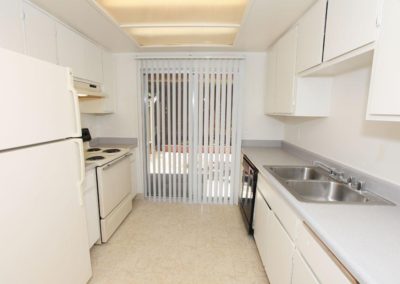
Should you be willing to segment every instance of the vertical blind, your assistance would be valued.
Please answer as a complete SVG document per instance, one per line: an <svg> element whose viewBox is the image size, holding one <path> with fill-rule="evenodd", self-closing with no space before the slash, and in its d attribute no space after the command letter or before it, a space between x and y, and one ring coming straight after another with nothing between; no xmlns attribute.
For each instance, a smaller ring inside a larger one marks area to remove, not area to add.
<svg viewBox="0 0 400 284"><path fill-rule="evenodd" d="M200 203L221 203L230 204L237 203L238 176L238 169L240 150L240 140L238 136L238 122L240 93L242 73L242 59L140 59L140 66L143 124L143 144L145 149L144 172L145 196L154 200L165 201L178 201Z"/></svg>

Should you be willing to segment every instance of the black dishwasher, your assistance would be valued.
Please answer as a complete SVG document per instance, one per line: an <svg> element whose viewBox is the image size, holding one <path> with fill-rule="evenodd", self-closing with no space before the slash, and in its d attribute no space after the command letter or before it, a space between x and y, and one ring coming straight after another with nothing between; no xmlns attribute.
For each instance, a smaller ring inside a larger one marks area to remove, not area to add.
<svg viewBox="0 0 400 284"><path fill-rule="evenodd" d="M253 228L252 228L255 198L257 182L258 171L257 169L248 158L248 157L244 155L242 165L243 169L242 176L242 183L240 191L239 201L239 205L246 228L249 234L252 235L253 233Z"/></svg>

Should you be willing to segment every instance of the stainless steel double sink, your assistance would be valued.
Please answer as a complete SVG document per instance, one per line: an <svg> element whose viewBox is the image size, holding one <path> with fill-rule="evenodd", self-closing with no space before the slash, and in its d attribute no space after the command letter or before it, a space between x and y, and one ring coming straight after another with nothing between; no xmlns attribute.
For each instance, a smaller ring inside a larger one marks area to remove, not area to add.
<svg viewBox="0 0 400 284"><path fill-rule="evenodd" d="M338 182L331 178L328 173L317 167L311 166L264 166L264 168L274 176L296 199L303 202L326 203L360 204L381 205L393 205L392 203L384 199L365 190L356 190L344 183Z"/></svg>

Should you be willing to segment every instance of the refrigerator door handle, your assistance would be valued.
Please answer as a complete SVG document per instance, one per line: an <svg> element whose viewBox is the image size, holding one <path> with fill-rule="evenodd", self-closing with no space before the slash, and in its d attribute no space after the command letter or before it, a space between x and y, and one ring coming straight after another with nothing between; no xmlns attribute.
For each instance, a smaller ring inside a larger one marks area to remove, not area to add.
<svg viewBox="0 0 400 284"><path fill-rule="evenodd" d="M82 207L83 205L83 185L85 178L85 161L83 153L83 143L81 139L74 139L72 140L78 147L79 156L80 164L80 178L78 183L79 187L78 197L79 203Z"/></svg>
<svg viewBox="0 0 400 284"><path fill-rule="evenodd" d="M79 108L79 104L78 97L77 93L74 90L70 90L70 92L73 98L74 108L74 116L75 114L74 120L75 118L76 131L74 136L76 137L80 137L81 135L81 125Z"/></svg>
<svg viewBox="0 0 400 284"><path fill-rule="evenodd" d="M70 78L69 85L70 85L69 89L70 93L72 96L74 107L74 118L76 127L76 131L74 137L81 137L81 125L80 114L79 105L78 94L77 94L73 84L73 76L71 71L69 71Z"/></svg>

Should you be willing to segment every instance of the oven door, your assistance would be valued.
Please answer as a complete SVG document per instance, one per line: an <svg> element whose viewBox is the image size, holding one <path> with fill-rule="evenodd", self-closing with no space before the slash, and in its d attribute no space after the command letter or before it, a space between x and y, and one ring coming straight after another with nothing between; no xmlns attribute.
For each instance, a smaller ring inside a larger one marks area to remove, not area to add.
<svg viewBox="0 0 400 284"><path fill-rule="evenodd" d="M126 155L105 165L97 168L98 187L99 199L99 206L100 214L101 218L106 218L111 212L131 191L130 161L129 156L131 155Z"/></svg>

